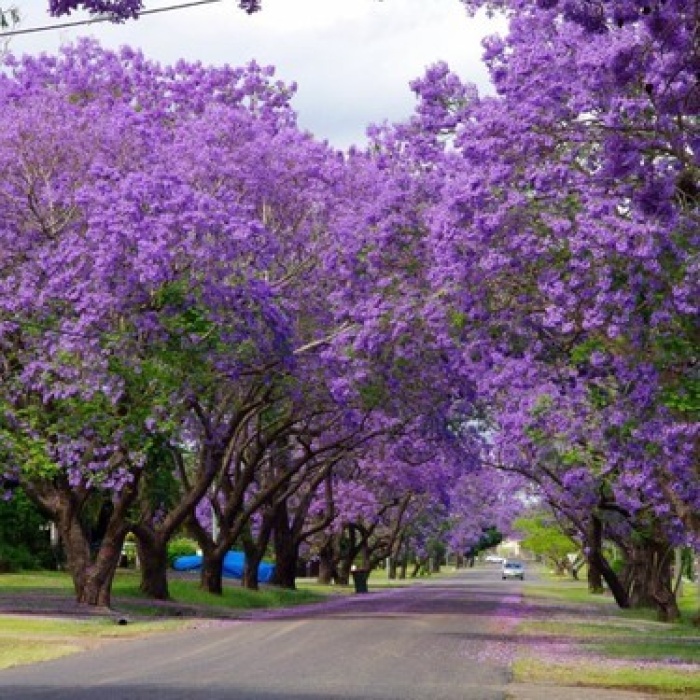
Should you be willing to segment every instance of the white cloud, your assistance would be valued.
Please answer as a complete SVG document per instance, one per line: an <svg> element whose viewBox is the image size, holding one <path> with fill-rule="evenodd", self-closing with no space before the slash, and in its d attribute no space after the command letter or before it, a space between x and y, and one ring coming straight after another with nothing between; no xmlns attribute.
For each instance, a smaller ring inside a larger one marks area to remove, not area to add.
<svg viewBox="0 0 700 700"><path fill-rule="evenodd" d="M13 37L9 46L16 53L55 52L60 45L81 36L96 36L105 46L115 47L125 44L139 47L150 57L167 64L182 58L210 64L243 64L254 58L260 63L275 65L280 79L298 82L299 90L295 103L302 126L339 147L362 141L365 127L370 123L399 120L409 116L414 102L407 82L423 73L428 65L443 59L466 80L488 89L488 78L480 59L482 37L503 28L503 22L468 17L458 0L263 0L263 11L250 17L238 9L236 0L149 15L120 25L100 24ZM21 0L22 28L53 24L47 13L48 0ZM147 9L163 8L186 0L146 0ZM62 21L84 19L86 15L74 14Z"/></svg>

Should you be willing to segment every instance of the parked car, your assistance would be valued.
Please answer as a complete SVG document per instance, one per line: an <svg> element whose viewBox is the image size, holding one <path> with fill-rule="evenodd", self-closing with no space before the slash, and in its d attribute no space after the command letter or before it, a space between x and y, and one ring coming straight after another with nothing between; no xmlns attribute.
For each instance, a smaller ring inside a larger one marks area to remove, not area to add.
<svg viewBox="0 0 700 700"><path fill-rule="evenodd" d="M492 554L485 556L485 562L490 563L502 563L504 560L504 558L500 556Z"/></svg>
<svg viewBox="0 0 700 700"><path fill-rule="evenodd" d="M504 560L502 566L502 579L505 580L508 578L519 578L520 580L524 580L525 569L522 562L514 560Z"/></svg>

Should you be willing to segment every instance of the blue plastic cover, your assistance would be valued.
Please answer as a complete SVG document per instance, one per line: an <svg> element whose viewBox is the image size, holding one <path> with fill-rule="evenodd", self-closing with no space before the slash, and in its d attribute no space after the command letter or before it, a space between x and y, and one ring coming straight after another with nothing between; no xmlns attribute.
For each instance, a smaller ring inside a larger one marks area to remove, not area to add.
<svg viewBox="0 0 700 700"><path fill-rule="evenodd" d="M245 556L243 552L239 551L229 551L225 556L223 562L223 576L229 578L242 579L245 563ZM201 570L202 562L203 557L198 555L190 555L176 558L173 563L173 569L180 571L184 571L197 572ZM274 578L275 565L264 562L260 562L258 569L258 580L262 583L268 583Z"/></svg>

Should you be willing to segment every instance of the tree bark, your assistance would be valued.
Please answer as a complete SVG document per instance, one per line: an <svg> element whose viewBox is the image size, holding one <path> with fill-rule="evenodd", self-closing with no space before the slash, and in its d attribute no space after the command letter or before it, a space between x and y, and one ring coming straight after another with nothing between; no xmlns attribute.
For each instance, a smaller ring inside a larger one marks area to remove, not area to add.
<svg viewBox="0 0 700 700"><path fill-rule="evenodd" d="M85 605L109 608L111 604L111 591L115 573L121 554L123 543L127 533L126 530L103 540L96 558L88 567L83 578L81 589L77 591L77 602Z"/></svg>
<svg viewBox="0 0 700 700"><path fill-rule="evenodd" d="M319 550L319 569L318 582L325 585L329 585L333 582L339 583L339 577L337 567L337 558L335 554L335 545L334 538L331 534Z"/></svg>
<svg viewBox="0 0 700 700"><path fill-rule="evenodd" d="M245 559L244 570L242 580L242 586L249 590L259 590L259 566L263 558L262 553L257 547L248 547L244 544L243 548L245 553Z"/></svg>
<svg viewBox="0 0 700 700"><path fill-rule="evenodd" d="M299 546L289 525L287 501L278 505L274 516L273 531L273 539L275 554L276 580L278 585L285 589L296 590L295 580L299 551Z"/></svg>
<svg viewBox="0 0 700 700"><path fill-rule="evenodd" d="M409 561L409 554L410 548L409 539L410 538L406 537L403 544L401 556L399 575L399 580L404 580L407 578Z"/></svg>
<svg viewBox="0 0 700 700"><path fill-rule="evenodd" d="M216 595L223 595L223 560L226 553L218 549L213 549L203 556L200 580L200 585L203 590Z"/></svg>
<svg viewBox="0 0 700 700"><path fill-rule="evenodd" d="M160 534L152 533L146 536L143 530L139 530L139 534L136 535L137 541L137 548L140 564L141 579L140 590L144 595L156 600L166 600L170 598L169 593L167 572L168 566L168 555L167 551L168 539Z"/></svg>
<svg viewBox="0 0 700 700"><path fill-rule="evenodd" d="M112 583L120 559L124 541L129 529L127 513L137 494L140 473L135 471L133 482L119 493L110 495L98 493L83 485L72 486L65 480L25 484L25 492L55 523L65 552L67 568L72 577L77 602L89 606L110 607ZM84 512L90 498L99 500L101 515L99 526L99 541L91 541L91 534L84 522Z"/></svg>
<svg viewBox="0 0 700 700"><path fill-rule="evenodd" d="M259 567L262 561L268 545L271 535L274 516L274 510L269 509L262 513L262 521L257 533L254 536L249 525L242 534L241 540L245 554L245 561L244 572L242 582L243 587L252 590L259 590Z"/></svg>
<svg viewBox="0 0 700 700"><path fill-rule="evenodd" d="M659 620L663 622L672 622L680 618L680 614L673 586L673 547L661 536L648 536L628 547L627 579L629 584L630 607L655 609Z"/></svg>
<svg viewBox="0 0 700 700"><path fill-rule="evenodd" d="M610 590L618 606L623 609L630 608L630 603L627 590L607 561L602 552L602 523L600 519L596 514L592 514L589 529L587 541L589 549L588 553L589 571L593 568L595 571L599 572Z"/></svg>

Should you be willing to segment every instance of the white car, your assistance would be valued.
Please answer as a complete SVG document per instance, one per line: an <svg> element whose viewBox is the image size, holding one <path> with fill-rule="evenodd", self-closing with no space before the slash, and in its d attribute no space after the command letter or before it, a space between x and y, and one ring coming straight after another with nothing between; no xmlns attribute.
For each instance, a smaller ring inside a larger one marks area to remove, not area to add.
<svg viewBox="0 0 700 700"><path fill-rule="evenodd" d="M508 578L519 578L520 580L524 580L525 567L520 561L512 560L504 560L502 567L502 579L505 580Z"/></svg>
<svg viewBox="0 0 700 700"><path fill-rule="evenodd" d="M501 563L504 561L503 557L496 555L490 554L492 555L487 555L485 558L485 562L490 563Z"/></svg>

